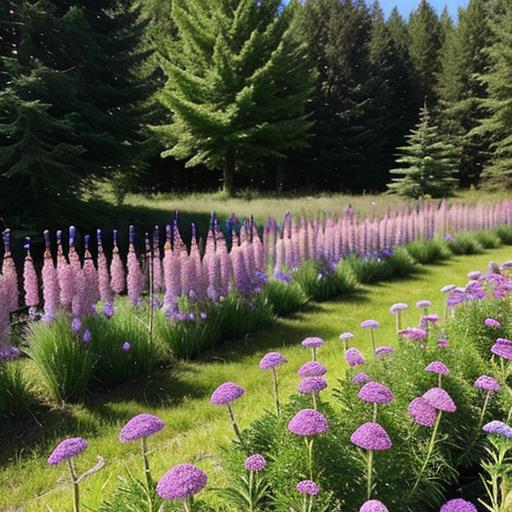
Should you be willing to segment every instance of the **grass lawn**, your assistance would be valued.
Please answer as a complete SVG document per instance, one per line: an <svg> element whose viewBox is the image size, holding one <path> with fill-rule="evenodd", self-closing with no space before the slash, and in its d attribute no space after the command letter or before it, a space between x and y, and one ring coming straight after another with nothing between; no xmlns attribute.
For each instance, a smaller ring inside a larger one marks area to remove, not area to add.
<svg viewBox="0 0 512 512"><path fill-rule="evenodd" d="M232 438L226 410L209 405L209 396L215 387L226 380L234 380L247 389L247 395L237 402L235 409L240 425L245 426L260 415L263 409L273 407L270 375L258 369L258 362L262 355L271 349L281 350L290 362L281 371L282 396L286 397L297 385L296 369L309 358L309 353L298 344L305 336L320 336L328 342L319 352L319 359L329 368L327 379L331 388L346 369L338 336L343 330L356 333L355 345L366 352L370 344L369 335L359 327L361 321L371 317L383 324L378 334L378 345L392 345L395 340L393 319L387 311L394 302L407 302L411 306L405 315L405 325L415 324L419 316L413 304L423 298L432 299L439 313L442 306L441 286L451 283L465 284L467 271L478 269L484 270L489 260L503 261L511 258L511 247L505 247L476 256L455 257L445 264L424 268L414 278L362 288L358 295L350 299L312 305L310 309L292 319L278 321L276 325L244 340L213 351L197 361L163 369L153 374L151 382L133 383L104 395L91 397L87 404L34 410L23 422L0 432L0 510L5 512L24 511L46 511L63 512L69 510L69 491L66 467L51 467L46 464L46 457L57 441L66 436L81 436L89 439L89 450L79 458L80 469L93 464L97 453L107 458L108 465L101 473L86 480L83 485L83 503L94 509L100 504L102 495L111 490L113 481L127 463L134 472L139 472L138 444L124 445L117 441L119 429L130 417L140 412L150 412L161 416L167 423L166 429L151 440L153 473L156 478L177 462L194 461L208 472L212 486L223 482L218 450Z"/></svg>

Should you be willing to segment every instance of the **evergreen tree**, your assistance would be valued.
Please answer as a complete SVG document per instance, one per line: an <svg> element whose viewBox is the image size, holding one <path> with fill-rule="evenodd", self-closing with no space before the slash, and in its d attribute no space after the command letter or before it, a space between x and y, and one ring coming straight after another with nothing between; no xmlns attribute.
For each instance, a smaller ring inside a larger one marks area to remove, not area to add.
<svg viewBox="0 0 512 512"><path fill-rule="evenodd" d="M416 10L411 13L409 21L409 34L410 42L409 51L416 91L416 100L418 107L426 96L431 104L435 101L434 87L435 83L434 77L439 71L440 66L439 57L443 34L441 24L435 11L427 0L421 0Z"/></svg>
<svg viewBox="0 0 512 512"><path fill-rule="evenodd" d="M436 126L432 124L429 111L426 104L420 110L419 122L414 130L407 137L408 141L407 145L398 148L399 154L396 161L402 167L390 170L392 174L401 176L393 179L388 186L390 191L405 197L417 198L425 196L438 197L445 197L452 194L457 182L454 177L455 169L453 159L454 147L443 139Z"/></svg>
<svg viewBox="0 0 512 512"><path fill-rule="evenodd" d="M270 158L281 158L286 150L304 147L311 123L306 117L304 108L311 91L313 76L307 66L304 47L294 36L292 28L296 3L284 7L279 0L264 0L257 2L246 0L213 0L209 3L198 0L173 0L173 17L178 33L177 44L162 66L169 79L160 96L162 102L173 115L172 123L156 128L171 148L162 155L185 159L189 168L203 163L211 168L223 168L225 193L233 194L235 172L244 166Z"/></svg>
<svg viewBox="0 0 512 512"><path fill-rule="evenodd" d="M492 157L482 175L483 180L485 185L491 188L503 188L512 189L512 52L512 1L504 0L495 4L496 9L491 18L490 25L493 43L485 52L485 56L488 60L489 66L481 77L482 84L487 88L488 96L483 102L485 113L480 125L473 132L477 135L489 138Z"/></svg>
<svg viewBox="0 0 512 512"><path fill-rule="evenodd" d="M467 9L460 9L458 26L448 34L441 55L441 71L438 78L437 92L440 100L440 110L439 121L441 130L459 150L459 177L462 186L477 184L488 154L488 138L474 131L483 115L482 99L486 97L486 88L478 77L485 71L487 64L485 49L489 42L491 36L489 27L488 0L471 0Z"/></svg>

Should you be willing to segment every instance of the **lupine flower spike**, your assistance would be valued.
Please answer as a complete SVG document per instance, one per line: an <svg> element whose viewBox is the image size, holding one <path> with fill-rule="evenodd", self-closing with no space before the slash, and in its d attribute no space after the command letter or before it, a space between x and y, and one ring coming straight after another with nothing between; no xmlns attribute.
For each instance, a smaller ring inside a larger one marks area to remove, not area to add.
<svg viewBox="0 0 512 512"><path fill-rule="evenodd" d="M259 365L261 369L266 370L271 370L273 379L274 395L276 406L276 411L279 416L280 413L280 408L279 391L278 382L277 367L287 362L287 359L281 354L277 352L270 352L265 355L260 361Z"/></svg>
<svg viewBox="0 0 512 512"><path fill-rule="evenodd" d="M26 251L24 265L23 280L24 278L25 305L29 307L29 314L31 318L35 318L36 313L39 302L39 289L37 276L30 250L31 241L30 237L26 237L24 247Z"/></svg>
<svg viewBox="0 0 512 512"><path fill-rule="evenodd" d="M242 446L245 446L241 433L235 418L232 406L232 403L244 395L245 391L244 389L233 382L228 381L218 387L211 395L211 403L218 406L227 406L233 429Z"/></svg>

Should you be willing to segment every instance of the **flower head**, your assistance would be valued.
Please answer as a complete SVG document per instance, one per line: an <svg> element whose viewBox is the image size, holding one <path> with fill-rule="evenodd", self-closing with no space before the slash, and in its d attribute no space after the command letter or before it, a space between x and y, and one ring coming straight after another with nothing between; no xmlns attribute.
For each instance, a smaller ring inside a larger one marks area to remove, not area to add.
<svg viewBox="0 0 512 512"><path fill-rule="evenodd" d="M306 337L301 343L302 346L309 348L317 348L321 346L325 343L324 340L318 337Z"/></svg>
<svg viewBox="0 0 512 512"><path fill-rule="evenodd" d="M341 334L340 333L339 339L343 341L348 341L354 338L354 334L350 332L345 332Z"/></svg>
<svg viewBox="0 0 512 512"><path fill-rule="evenodd" d="M119 437L122 442L128 442L148 437L160 431L165 427L165 423L157 416L145 413L142 413L131 418L122 429Z"/></svg>
<svg viewBox="0 0 512 512"><path fill-rule="evenodd" d="M257 453L250 456L245 460L244 465L245 469L249 471L255 472L259 472L266 468L267 462L261 454L257 454Z"/></svg>
<svg viewBox="0 0 512 512"><path fill-rule="evenodd" d="M447 375L449 374L449 370L448 368L445 364L440 361L433 361L425 368L425 372L426 371L434 373L441 375Z"/></svg>
<svg viewBox="0 0 512 512"><path fill-rule="evenodd" d="M71 331L75 334L76 334L80 331L82 327L82 323L80 319L78 318L73 318L73 320L71 322Z"/></svg>
<svg viewBox="0 0 512 512"><path fill-rule="evenodd" d="M374 320L369 319L364 321L359 325L363 328L368 329L376 329L380 327L380 323Z"/></svg>
<svg viewBox="0 0 512 512"><path fill-rule="evenodd" d="M445 338L440 338L439 340L438 338L437 344L439 348L443 348L443 349L448 347L449 345L449 341Z"/></svg>
<svg viewBox="0 0 512 512"><path fill-rule="evenodd" d="M235 383L229 381L219 386L212 394L211 397L211 402L215 405L226 405L231 403L242 396L246 391Z"/></svg>
<svg viewBox="0 0 512 512"><path fill-rule="evenodd" d="M381 501L377 500L370 500L366 502L365 502L360 509L359 512L389 512L388 509Z"/></svg>
<svg viewBox="0 0 512 512"><path fill-rule="evenodd" d="M377 358L381 358L387 356L385 355L390 355L394 353L395 351L396 350L391 347L387 346L381 346L376 348L375 353Z"/></svg>
<svg viewBox="0 0 512 512"><path fill-rule="evenodd" d="M296 487L297 492L301 494L312 496L316 496L320 491L320 488L318 484L311 480L304 480L300 482L299 482Z"/></svg>
<svg viewBox="0 0 512 512"><path fill-rule="evenodd" d="M86 440L81 438L69 438L60 442L53 451L50 455L48 459L48 463L52 465L57 465L64 461L76 456L82 452L86 449L88 444Z"/></svg>
<svg viewBox="0 0 512 512"><path fill-rule="evenodd" d="M478 512L476 507L470 502L462 499L454 499L447 502L441 507L440 512Z"/></svg>
<svg viewBox="0 0 512 512"><path fill-rule="evenodd" d="M447 412L451 413L456 411L457 407L448 393L444 389L437 387L429 389L426 393L424 393L423 397L431 406L440 411Z"/></svg>
<svg viewBox="0 0 512 512"><path fill-rule="evenodd" d="M426 330L421 328L413 327L410 327L400 330L399 335L410 340L421 341L425 340L427 338L428 334Z"/></svg>
<svg viewBox="0 0 512 512"><path fill-rule="evenodd" d="M408 307L408 305L404 303L398 303L394 304L390 307L389 312L392 314L396 314L407 309Z"/></svg>
<svg viewBox="0 0 512 512"><path fill-rule="evenodd" d="M496 435L509 439L512 439L512 428L501 421L494 420L484 425L482 429L485 432L489 434Z"/></svg>
<svg viewBox="0 0 512 512"><path fill-rule="evenodd" d="M157 485L156 490L158 496L165 500L185 500L197 494L206 486L208 479L207 475L201 470L194 465L189 463L185 463L176 465L161 478Z"/></svg>
<svg viewBox="0 0 512 512"><path fill-rule="evenodd" d="M91 330L85 329L83 333L82 338L83 343L88 344L92 339L92 335L90 331Z"/></svg>
<svg viewBox="0 0 512 512"><path fill-rule="evenodd" d="M497 320L492 318L486 318L484 321L485 326L497 329L501 327L501 323Z"/></svg>
<svg viewBox="0 0 512 512"><path fill-rule="evenodd" d="M492 377L485 375L481 375L483 376L478 377L474 384L474 387L481 389L487 392L493 393L498 392L500 388L500 384Z"/></svg>
<svg viewBox="0 0 512 512"><path fill-rule="evenodd" d="M437 323L439 320L439 316L436 314L426 314L428 315L423 315L421 319L421 324L424 325L424 326L429 324L430 323Z"/></svg>
<svg viewBox="0 0 512 512"><path fill-rule="evenodd" d="M126 352L130 351L131 349L131 344L127 341L122 344L121 349Z"/></svg>
<svg viewBox="0 0 512 512"><path fill-rule="evenodd" d="M428 308L432 305L431 301L427 300L421 300L416 303L416 308L420 309L424 309Z"/></svg>
<svg viewBox="0 0 512 512"><path fill-rule="evenodd" d="M352 377L352 383L357 384L364 384L371 381L370 377L365 373L364 372L360 372L358 373Z"/></svg>
<svg viewBox="0 0 512 512"><path fill-rule="evenodd" d="M355 445L366 450L381 451L391 448L392 443L387 433L382 426L377 423L371 422L367 422L360 426L351 436L351 442Z"/></svg>
<svg viewBox="0 0 512 512"><path fill-rule="evenodd" d="M321 377L306 377L301 380L298 386L298 390L300 393L307 394L316 393L326 388L327 388L327 383L324 377L320 376Z"/></svg>
<svg viewBox="0 0 512 512"><path fill-rule="evenodd" d="M325 433L328 430L329 426L328 422L324 415L317 411L312 409L303 409L296 414L288 424L289 431L299 436L308 437Z"/></svg>
<svg viewBox="0 0 512 512"><path fill-rule="evenodd" d="M348 364L352 367L365 364L364 363L364 359L360 352L357 349L353 348L349 348L345 353L345 357Z"/></svg>
<svg viewBox="0 0 512 512"><path fill-rule="evenodd" d="M440 291L443 293L448 293L452 291L456 288L456 286L452 284L448 284L448 285L443 286Z"/></svg>
<svg viewBox="0 0 512 512"><path fill-rule="evenodd" d="M259 367L262 369L272 369L278 366L287 362L287 359L283 355L278 352L269 352L260 360Z"/></svg>
<svg viewBox="0 0 512 512"><path fill-rule="evenodd" d="M417 397L412 400L409 405L408 410L408 415L412 418L414 422L420 425L428 427L433 427L436 421L437 416L437 412L435 408L426 400L422 397Z"/></svg>
<svg viewBox="0 0 512 512"><path fill-rule="evenodd" d="M498 338L495 343L491 348L491 352L503 358L508 360L512 360L512 341L504 338Z"/></svg>
<svg viewBox="0 0 512 512"><path fill-rule="evenodd" d="M390 389L384 385L378 382L372 381L365 384L361 389L358 394L359 398L367 402L373 403L382 404L390 403L393 399L393 395Z"/></svg>
<svg viewBox="0 0 512 512"><path fill-rule="evenodd" d="M314 361L310 361L302 365L297 372L299 376L304 377L319 377L325 375L327 371L324 365L318 362Z"/></svg>
<svg viewBox="0 0 512 512"><path fill-rule="evenodd" d="M473 280L479 280L482 275L480 271L472 271L467 274L468 279Z"/></svg>

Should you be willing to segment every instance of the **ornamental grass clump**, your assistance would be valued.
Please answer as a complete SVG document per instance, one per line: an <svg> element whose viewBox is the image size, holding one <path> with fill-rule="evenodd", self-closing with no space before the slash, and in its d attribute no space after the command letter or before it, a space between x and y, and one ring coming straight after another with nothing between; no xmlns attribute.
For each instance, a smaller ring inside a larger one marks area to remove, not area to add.
<svg viewBox="0 0 512 512"><path fill-rule="evenodd" d="M57 465L63 462L67 462L72 481L73 491L73 512L79 512L81 507L80 500L80 482L89 476L99 471L105 464L105 460L98 456L98 460L97 464L81 474L77 473L75 458L80 454L87 449L88 444L86 440L81 438L69 438L60 442L49 456L48 460L48 464L53 465Z"/></svg>
<svg viewBox="0 0 512 512"><path fill-rule="evenodd" d="M279 387L278 380L277 369L281 364L287 363L287 359L283 355L278 352L270 352L265 355L260 361L259 365L260 369L265 370L272 370L273 383L274 395L276 407L276 411L279 416L280 410Z"/></svg>

